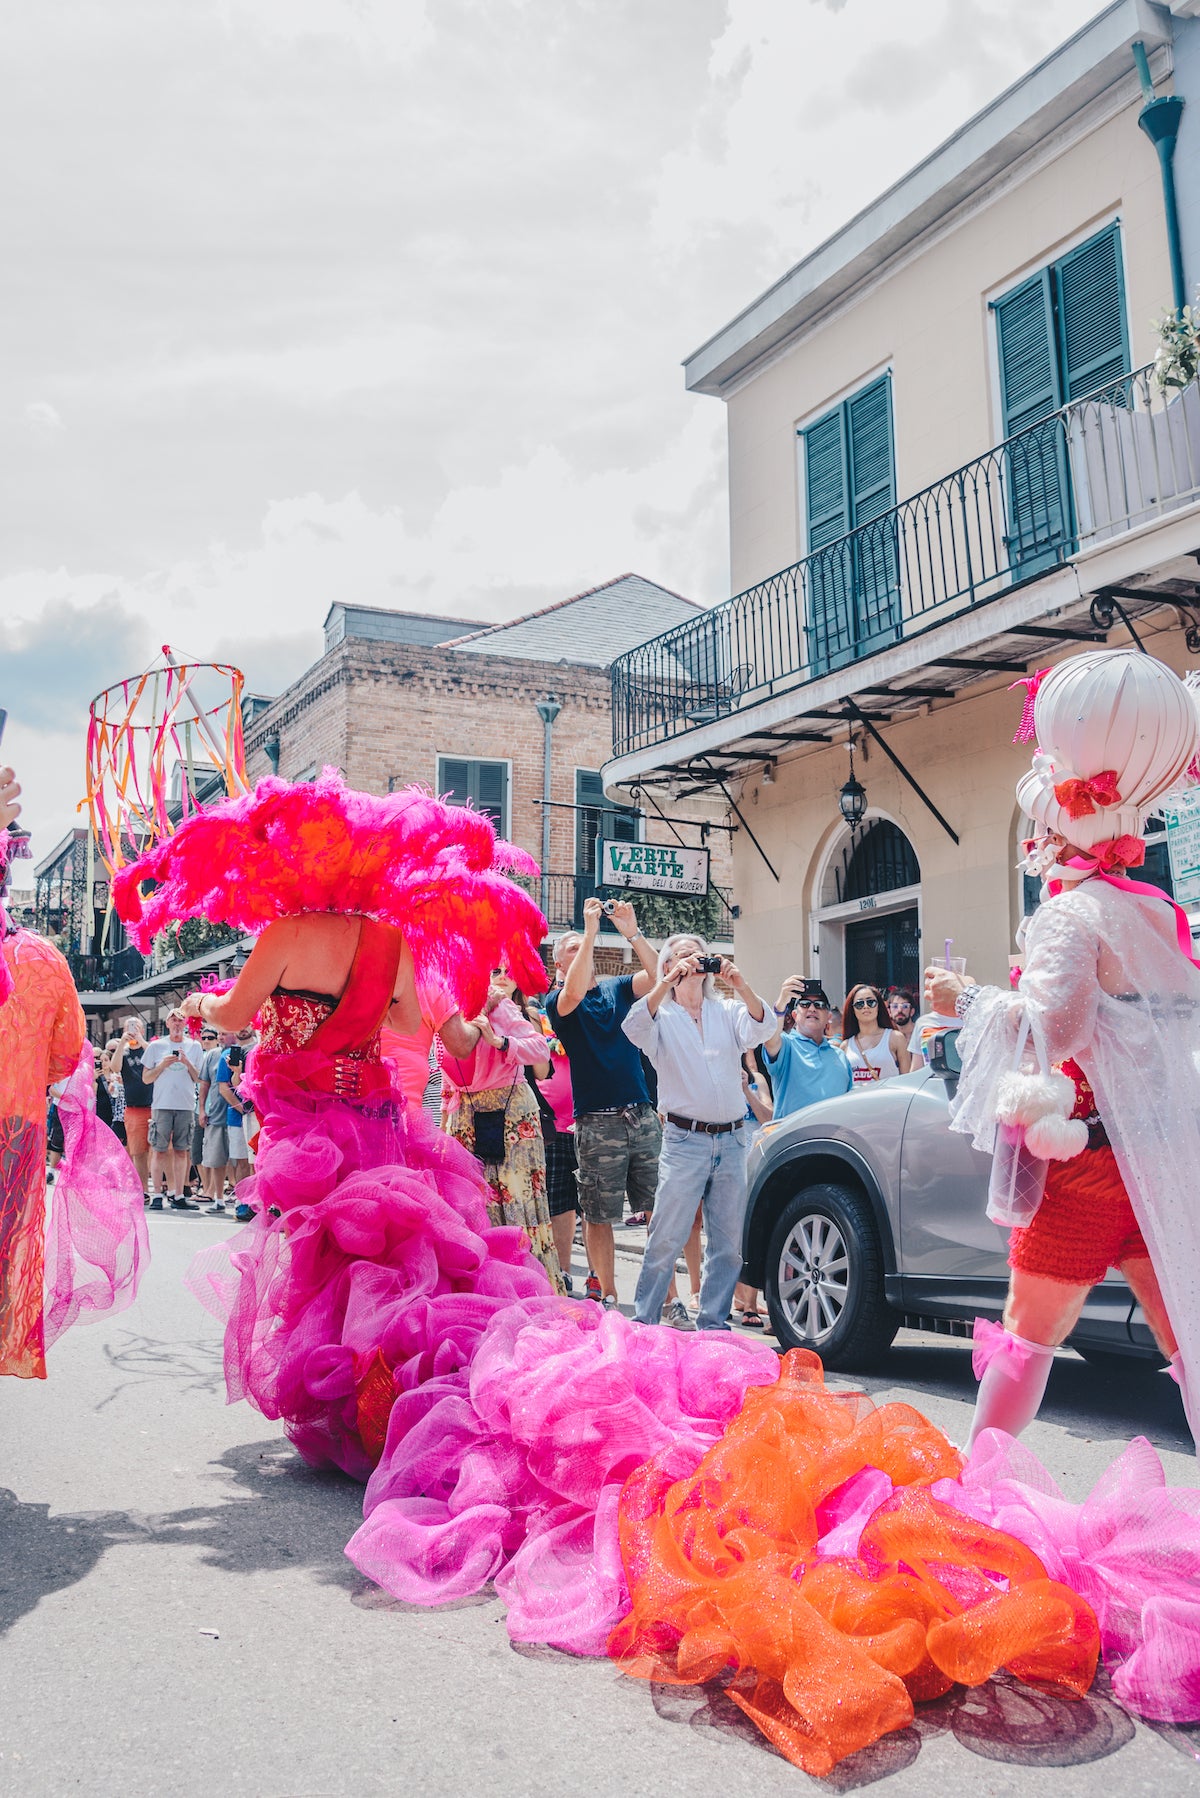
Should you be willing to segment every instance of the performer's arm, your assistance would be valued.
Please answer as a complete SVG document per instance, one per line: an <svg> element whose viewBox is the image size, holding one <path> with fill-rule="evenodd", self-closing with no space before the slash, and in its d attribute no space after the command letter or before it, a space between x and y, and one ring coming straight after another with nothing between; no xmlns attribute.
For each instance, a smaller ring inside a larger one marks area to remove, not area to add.
<svg viewBox="0 0 1200 1798"><path fill-rule="evenodd" d="M267 927L258 939L232 989L224 995L191 993L178 1008L185 1017L198 1017L222 1030L235 1032L251 1024L263 1002L280 983L286 968L295 928L292 920L283 920Z"/></svg>
<svg viewBox="0 0 1200 1798"><path fill-rule="evenodd" d="M78 1062L86 1037L86 1024L74 985L64 963L62 969L62 989L59 1005L52 1028L48 1064L48 1082L64 1080L72 1074Z"/></svg>

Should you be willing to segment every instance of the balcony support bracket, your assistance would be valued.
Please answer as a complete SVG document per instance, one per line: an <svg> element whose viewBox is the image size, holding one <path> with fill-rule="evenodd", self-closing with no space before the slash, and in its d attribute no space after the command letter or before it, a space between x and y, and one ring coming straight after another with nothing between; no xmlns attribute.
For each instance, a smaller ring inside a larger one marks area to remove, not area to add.
<svg viewBox="0 0 1200 1798"><path fill-rule="evenodd" d="M1099 590L1091 600L1089 609L1092 622L1107 632L1112 628L1114 617L1118 615L1138 649L1143 653L1148 653L1128 614L1120 602L1121 597L1144 599L1147 595L1135 589L1124 589L1112 587Z"/></svg>
<svg viewBox="0 0 1200 1798"><path fill-rule="evenodd" d="M714 777L716 783L720 788L733 812L774 879L778 884L780 877L731 794L725 780L717 770L712 768L711 763L706 763Z"/></svg>
<svg viewBox="0 0 1200 1798"><path fill-rule="evenodd" d="M861 725L879 746L903 778L946 832L957 847L961 841L958 835L879 732L872 721L858 706L853 699L847 699L846 704L847 714Z"/></svg>

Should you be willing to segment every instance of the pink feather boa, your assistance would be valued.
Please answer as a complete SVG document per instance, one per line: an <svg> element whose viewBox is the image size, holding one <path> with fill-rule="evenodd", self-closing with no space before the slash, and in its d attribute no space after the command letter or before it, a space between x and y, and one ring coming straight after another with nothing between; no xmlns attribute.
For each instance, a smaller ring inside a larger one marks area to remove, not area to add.
<svg viewBox="0 0 1200 1798"><path fill-rule="evenodd" d="M156 933L194 915L254 934L273 921L316 911L366 915L402 928L421 980L440 979L452 988L467 1014L483 1006L491 969L503 961L522 990L541 992L547 983L538 949L547 923L533 899L506 875L537 876L537 863L523 851L498 839L489 818L467 808L447 805L417 787L380 797L348 788L333 769L314 782L292 784L265 778L254 792L196 813L167 839L115 875L114 905L136 946L147 952Z"/></svg>

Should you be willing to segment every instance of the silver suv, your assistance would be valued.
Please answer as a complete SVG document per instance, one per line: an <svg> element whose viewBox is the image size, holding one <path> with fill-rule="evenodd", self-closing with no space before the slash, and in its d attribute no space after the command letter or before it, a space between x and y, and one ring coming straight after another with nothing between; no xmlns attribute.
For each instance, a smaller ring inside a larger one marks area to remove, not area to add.
<svg viewBox="0 0 1200 1798"><path fill-rule="evenodd" d="M969 1336L976 1316L1001 1317L1007 1289L1006 1234L985 1218L990 1161L948 1128L948 1097L960 1070L953 1031L934 1039L932 1067L817 1103L765 1127L749 1156L749 1199L743 1244L749 1277L764 1293L775 1332L783 1345L815 1349L832 1369L863 1369L887 1350L901 1326ZM1160 1364L1154 1339L1127 1285L1112 1273L1090 1295L1069 1344L1089 1360L1108 1364L1133 1357Z"/></svg>

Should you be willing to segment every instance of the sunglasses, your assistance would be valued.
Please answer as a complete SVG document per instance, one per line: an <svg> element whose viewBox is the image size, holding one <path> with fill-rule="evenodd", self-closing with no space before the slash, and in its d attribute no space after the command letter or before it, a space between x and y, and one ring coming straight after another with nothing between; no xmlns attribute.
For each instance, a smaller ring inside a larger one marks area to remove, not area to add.
<svg viewBox="0 0 1200 1798"><path fill-rule="evenodd" d="M868 1009L877 1008L879 1003L878 999L869 997L861 997L853 1002L853 1009Z"/></svg>

